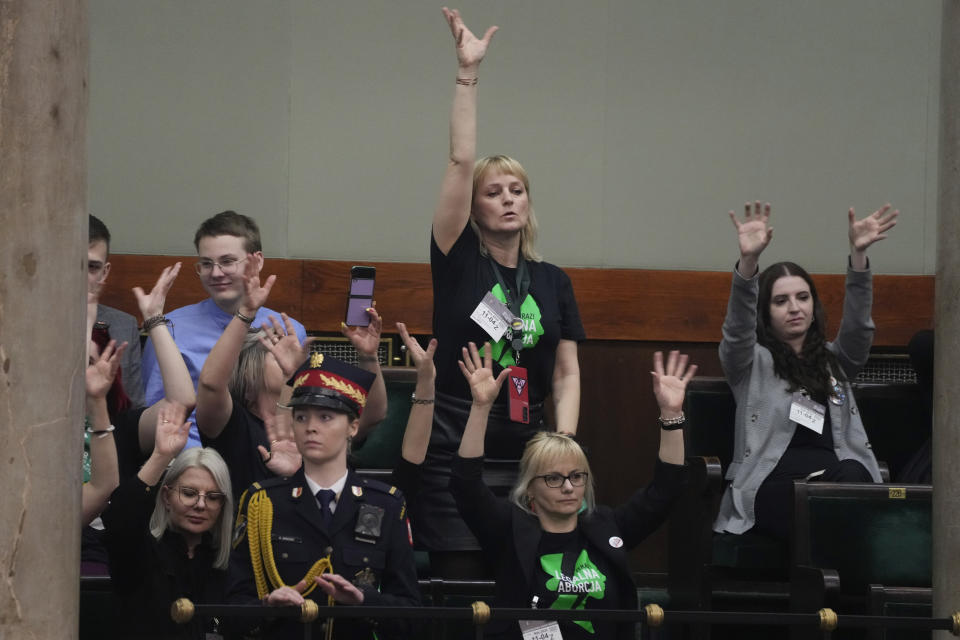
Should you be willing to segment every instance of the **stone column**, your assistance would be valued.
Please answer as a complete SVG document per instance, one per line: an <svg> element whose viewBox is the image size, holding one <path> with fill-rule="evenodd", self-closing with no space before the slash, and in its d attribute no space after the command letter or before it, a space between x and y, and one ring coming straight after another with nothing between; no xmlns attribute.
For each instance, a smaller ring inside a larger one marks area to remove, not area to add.
<svg viewBox="0 0 960 640"><path fill-rule="evenodd" d="M6 640L25 638L76 638L78 609L80 473L84 403L85 249L87 245L85 131L87 106L88 26L85 0L0 0L0 635Z"/></svg>
<svg viewBox="0 0 960 640"><path fill-rule="evenodd" d="M960 0L944 0L941 48L940 125L939 144L939 209L936 277L934 426L933 431L933 537L934 614L938 617L947 616L960 609L960 464L957 457L960 452L960 286L960 119ZM937 632L939 638L952 637L946 632Z"/></svg>

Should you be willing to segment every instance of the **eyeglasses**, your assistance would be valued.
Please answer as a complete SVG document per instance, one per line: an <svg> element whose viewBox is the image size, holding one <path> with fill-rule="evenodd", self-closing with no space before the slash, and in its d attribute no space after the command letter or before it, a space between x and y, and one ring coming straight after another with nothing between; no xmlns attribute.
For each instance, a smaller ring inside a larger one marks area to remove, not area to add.
<svg viewBox="0 0 960 640"><path fill-rule="evenodd" d="M226 275L232 275L236 273L240 264L247 260L249 256L242 259L238 259L230 257L223 258L221 261L206 260L201 260L195 263L195 268L198 275L207 275L211 273L215 267L219 267L222 273Z"/></svg>
<svg viewBox="0 0 960 640"><path fill-rule="evenodd" d="M224 493L220 492L202 492L192 487L184 486L178 486L178 494L181 504L188 507L192 507L196 505L202 497L207 505L211 507L219 507L224 504L226 497Z"/></svg>
<svg viewBox="0 0 960 640"><path fill-rule="evenodd" d="M575 487L580 487L585 485L589 474L583 471L574 471L568 475L564 475L559 473L551 473L535 476L535 478L542 478L547 487L552 488L558 488L562 487L565 481L569 480L570 484Z"/></svg>

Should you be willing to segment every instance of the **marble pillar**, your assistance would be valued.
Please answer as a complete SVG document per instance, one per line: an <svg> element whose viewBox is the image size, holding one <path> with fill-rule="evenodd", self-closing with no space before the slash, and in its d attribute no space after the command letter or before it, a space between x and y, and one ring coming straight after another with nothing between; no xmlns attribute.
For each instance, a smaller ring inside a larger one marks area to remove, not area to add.
<svg viewBox="0 0 960 640"><path fill-rule="evenodd" d="M87 107L88 28L85 0L0 0L0 488L0 638L76 638L78 605L80 473L84 401L85 263L87 244L85 130Z"/></svg>

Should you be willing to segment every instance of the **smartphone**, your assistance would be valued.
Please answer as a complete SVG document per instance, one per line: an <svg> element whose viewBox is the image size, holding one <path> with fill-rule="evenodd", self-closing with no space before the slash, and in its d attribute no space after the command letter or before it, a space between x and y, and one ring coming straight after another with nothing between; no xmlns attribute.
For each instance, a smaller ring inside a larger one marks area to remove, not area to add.
<svg viewBox="0 0 960 640"><path fill-rule="evenodd" d="M351 281L347 305L345 324L349 326L368 326L370 321L366 309L372 307L376 268L369 266L352 266L351 271Z"/></svg>

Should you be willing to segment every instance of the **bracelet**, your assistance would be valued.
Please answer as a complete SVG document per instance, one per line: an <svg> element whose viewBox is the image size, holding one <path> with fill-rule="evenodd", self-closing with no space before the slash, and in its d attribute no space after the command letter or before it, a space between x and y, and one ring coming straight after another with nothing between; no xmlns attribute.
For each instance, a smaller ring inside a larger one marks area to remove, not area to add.
<svg viewBox="0 0 960 640"><path fill-rule="evenodd" d="M428 398L430 399L422 398L417 398L415 392L411 394L411 404L416 405L430 405L435 403L435 398Z"/></svg>
<svg viewBox="0 0 960 640"><path fill-rule="evenodd" d="M239 310L235 312L235 316L247 325L251 325L255 318L256 317L249 317L243 314Z"/></svg>
<svg viewBox="0 0 960 640"><path fill-rule="evenodd" d="M681 414L675 418L663 418L662 416L658 417L658 421L663 429L672 430L681 429L686 421L686 416L681 410Z"/></svg>
<svg viewBox="0 0 960 640"><path fill-rule="evenodd" d="M358 352L357 359L358 363L361 362L375 362L379 363L379 359L378 355L374 354L363 354Z"/></svg>
<svg viewBox="0 0 960 640"><path fill-rule="evenodd" d="M98 438L102 438L109 434L115 430L115 426L111 424L105 429L99 430L95 430L91 427L87 427L84 431L88 434L97 436Z"/></svg>
<svg viewBox="0 0 960 640"><path fill-rule="evenodd" d="M476 86L478 83L478 77L470 78L466 78L456 77L456 84L464 86Z"/></svg>
<svg viewBox="0 0 960 640"><path fill-rule="evenodd" d="M144 320L142 330L144 333L148 333L153 329L161 325L167 325L171 326L173 325L172 321L162 314L158 314Z"/></svg>

